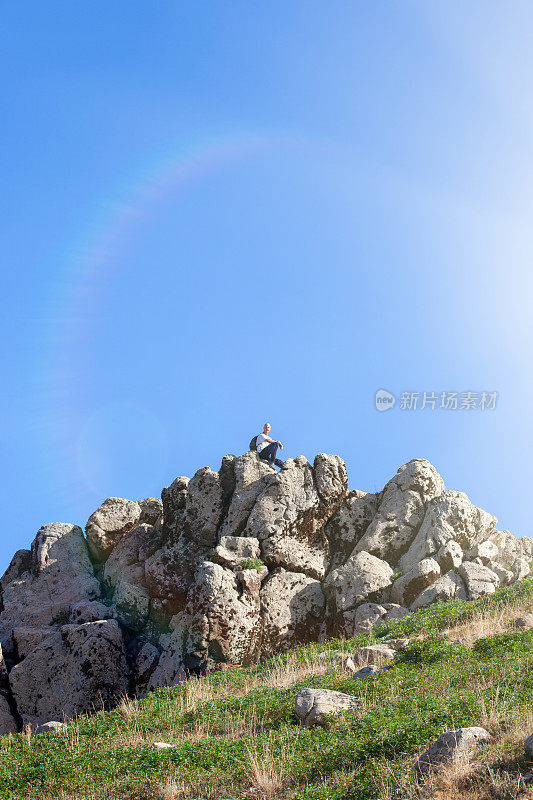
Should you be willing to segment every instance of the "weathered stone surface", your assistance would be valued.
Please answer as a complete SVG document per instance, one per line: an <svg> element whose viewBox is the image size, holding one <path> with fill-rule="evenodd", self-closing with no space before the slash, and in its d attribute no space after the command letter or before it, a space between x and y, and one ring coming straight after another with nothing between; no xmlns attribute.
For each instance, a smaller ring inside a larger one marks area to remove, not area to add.
<svg viewBox="0 0 533 800"><path fill-rule="evenodd" d="M331 455L323 453L318 453L315 458L313 466L317 491L323 502L331 507L335 506L343 498L347 491L348 481L345 464L342 458L336 455Z"/></svg>
<svg viewBox="0 0 533 800"><path fill-rule="evenodd" d="M405 606L410 606L421 591L435 582L440 575L441 571L438 562L431 558L426 558L421 561L404 575L400 577L395 581L391 591L391 600Z"/></svg>
<svg viewBox="0 0 533 800"><path fill-rule="evenodd" d="M4 696L0 694L0 735L15 734L18 730L18 726L9 706L8 702Z"/></svg>
<svg viewBox="0 0 533 800"><path fill-rule="evenodd" d="M10 655L12 648L11 632L15 627L26 626L40 627L68 621L71 604L93 600L100 595L100 585L95 577L81 529L77 526L60 523L53 523L40 528L32 545L31 556L17 557L17 566L11 565L3 579L3 610L0 616L0 639L5 652ZM19 573L17 578L9 580L10 576ZM20 574L23 567L29 568Z"/></svg>
<svg viewBox="0 0 533 800"><path fill-rule="evenodd" d="M464 554L461 547L457 542L450 540L440 547L436 556L436 559L440 567L443 574L458 567L462 562Z"/></svg>
<svg viewBox="0 0 533 800"><path fill-rule="evenodd" d="M160 650L147 641L142 647L137 655L134 665L132 678L135 688L136 694L141 697L145 696L147 692L149 683L159 663L160 655Z"/></svg>
<svg viewBox="0 0 533 800"><path fill-rule="evenodd" d="M400 567L404 573L413 568L417 563L425 558L435 556L442 546L453 540L458 543L464 552L471 550L474 546L491 535L497 519L471 503L465 493L447 490L427 503L423 521L413 542L400 561Z"/></svg>
<svg viewBox="0 0 533 800"><path fill-rule="evenodd" d="M167 536L175 535L181 529L184 519L187 494L187 489L189 482L189 478L184 476L178 476L169 487L165 487L162 491L161 495L163 510L163 527Z"/></svg>
<svg viewBox="0 0 533 800"><path fill-rule="evenodd" d="M162 501L158 498L146 498L138 502L141 510L140 521L139 522L154 526L159 527L163 524L163 506Z"/></svg>
<svg viewBox="0 0 533 800"><path fill-rule="evenodd" d="M429 606L433 602L441 601L445 602L452 599L457 599L466 600L467 596L466 589L462 579L455 571L451 570L445 575L441 576L431 585L422 590L410 607L412 611Z"/></svg>
<svg viewBox="0 0 533 800"><path fill-rule="evenodd" d="M366 666L372 664L380 664L385 661L393 658L395 654L394 650L386 644L378 644L376 645L371 645L359 648L354 654L353 658L355 663L360 666Z"/></svg>
<svg viewBox="0 0 533 800"><path fill-rule="evenodd" d="M244 531L250 514L258 497L264 490L275 473L274 469L265 461L260 459L256 452L248 452L236 458L233 465L234 472L235 486L227 513L219 533L219 541L228 536L237 538Z"/></svg>
<svg viewBox="0 0 533 800"><path fill-rule="evenodd" d="M323 725L327 722L328 718L343 712L353 712L358 708L361 702L359 698L339 692L323 689L304 688L298 694L295 701L295 715L300 722L307 727L313 727Z"/></svg>
<svg viewBox="0 0 533 800"><path fill-rule="evenodd" d="M261 545L261 556L265 563L271 568L281 567L289 571L301 572L308 576L319 579L323 579L327 571L328 559L328 550L321 541L312 543L302 542L292 536L283 535L275 535L264 540Z"/></svg>
<svg viewBox="0 0 533 800"><path fill-rule="evenodd" d="M232 536L222 536L212 555L212 560L224 566L234 567L238 567L241 561L258 558L260 554L259 540L252 537Z"/></svg>
<svg viewBox="0 0 533 800"><path fill-rule="evenodd" d="M392 568L384 561L366 552L362 551L352 555L344 565L331 572L324 583L324 587L328 598L338 612L344 612L367 600L377 600L382 590L391 585L393 572Z"/></svg>
<svg viewBox="0 0 533 800"><path fill-rule="evenodd" d="M347 493L335 515L327 522L326 531L334 552L338 551L342 554L348 555L352 552L354 547L365 533L377 510L377 495L356 490L352 490Z"/></svg>
<svg viewBox="0 0 533 800"><path fill-rule="evenodd" d="M261 610L263 622L263 654L270 655L305 642L317 640L320 634L325 608L325 599L320 582L299 573L281 571L273 575L264 583L261 593Z"/></svg>
<svg viewBox="0 0 533 800"><path fill-rule="evenodd" d="M439 496L445 489L442 479L435 469L427 460L415 459L402 466L394 478L386 485L381 494L377 512L364 535L356 546L356 551L366 551L395 565L413 540L424 516L425 503L432 498Z"/></svg>
<svg viewBox="0 0 533 800"><path fill-rule="evenodd" d="M179 533L175 532L170 540L163 547L148 558L144 565L145 584L151 597L160 601L170 614L175 614L184 608L187 600L188 592L195 578L196 570L205 559L209 549L190 540L183 532Z"/></svg>
<svg viewBox="0 0 533 800"><path fill-rule="evenodd" d="M383 605L372 603L364 603L356 608L353 614L353 631L350 635L367 631L378 624L385 616L387 611Z"/></svg>
<svg viewBox="0 0 533 800"><path fill-rule="evenodd" d="M458 573L464 580L467 592L468 598L472 600L488 594L494 593L499 586L499 579L497 575L486 567L470 562L463 562L458 569Z"/></svg>
<svg viewBox="0 0 533 800"><path fill-rule="evenodd" d="M232 571L212 562L206 561L199 566L194 583L189 591L186 609L177 618L184 633L184 664L190 668L201 667L209 657L219 661L246 665L257 659L261 640L262 625L259 592L261 578L257 570L245 570L248 578L247 587L240 584L237 577Z"/></svg>
<svg viewBox="0 0 533 800"><path fill-rule="evenodd" d="M419 758L413 768L419 777L425 775L431 771L438 771L455 759L459 754L464 754L488 741L493 737L482 727L467 727L447 732L441 735Z"/></svg>
<svg viewBox="0 0 533 800"><path fill-rule="evenodd" d="M466 554L466 561L474 561L474 559L479 559L483 565L487 565L492 560L497 558L499 553L497 545L492 540L486 540L479 543Z"/></svg>
<svg viewBox="0 0 533 800"><path fill-rule="evenodd" d="M46 637L36 648L11 670L9 678L12 693L19 713L25 721L40 723L59 718L69 719L80 713L92 711L126 693L128 689L128 673L122 636L116 621L101 621L79 625L66 625Z"/></svg>
<svg viewBox="0 0 533 800"><path fill-rule="evenodd" d="M217 530L221 518L223 505L223 489L219 473L214 472L208 467L204 467L196 472L194 476L188 483L185 509L185 533L191 539L201 545L211 547L216 544Z"/></svg>
<svg viewBox="0 0 533 800"><path fill-rule="evenodd" d="M529 758L533 758L533 734L527 738L525 742L525 750L526 754Z"/></svg>
<svg viewBox="0 0 533 800"><path fill-rule="evenodd" d="M514 581L520 580L526 577L530 574L530 570L529 563L526 559L522 558L518 558L511 564L510 570L513 575Z"/></svg>
<svg viewBox="0 0 533 800"><path fill-rule="evenodd" d="M513 572L507 569L501 565L501 563L495 561L491 561L486 565L488 569L495 573L498 577L500 586L506 586L513 583L514 579Z"/></svg>
<svg viewBox="0 0 533 800"><path fill-rule="evenodd" d="M23 659L39 646L44 640L57 631L57 627L52 627L48 626L42 627L22 626L14 629L12 634L15 647L15 653L18 661Z"/></svg>
<svg viewBox="0 0 533 800"><path fill-rule="evenodd" d="M90 516L86 526L87 543L92 557L95 562L101 563L105 561L119 540L139 523L141 514L141 507L137 502L121 498L111 497L106 499L96 511Z"/></svg>
<svg viewBox="0 0 533 800"><path fill-rule="evenodd" d="M69 618L69 622L73 624L82 624L88 622L92 622L100 620L113 618L116 616L114 607L110 606L98 601L82 601L74 604L70 607Z"/></svg>

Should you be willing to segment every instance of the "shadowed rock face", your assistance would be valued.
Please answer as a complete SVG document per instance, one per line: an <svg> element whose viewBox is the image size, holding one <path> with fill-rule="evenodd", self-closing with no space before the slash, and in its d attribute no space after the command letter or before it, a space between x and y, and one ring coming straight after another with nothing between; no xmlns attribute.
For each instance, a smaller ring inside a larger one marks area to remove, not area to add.
<svg viewBox="0 0 533 800"><path fill-rule="evenodd" d="M142 694L224 664L250 664L294 646L334 634L350 636L384 620L398 618L438 600L480 597L525 576L533 554L533 541L495 530L496 519L473 505L465 494L448 490L432 464L419 458L403 465L379 494L349 490L344 462L336 455L318 454L312 466L303 456L287 460L279 473L250 452L238 457L225 455L218 473L205 466L191 478L179 477L156 498L135 501L109 497L89 518L85 536L78 526L56 523L42 527L29 550L18 551L1 580L0 640L5 658L0 689L0 734L25 721L38 724L92 710L126 692Z"/></svg>

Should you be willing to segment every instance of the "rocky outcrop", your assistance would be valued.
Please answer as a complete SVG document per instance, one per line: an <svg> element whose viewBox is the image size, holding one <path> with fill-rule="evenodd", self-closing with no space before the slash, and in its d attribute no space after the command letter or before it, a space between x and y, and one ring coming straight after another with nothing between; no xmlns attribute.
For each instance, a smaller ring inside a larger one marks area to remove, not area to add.
<svg viewBox="0 0 533 800"><path fill-rule="evenodd" d="M350 636L442 600L475 598L527 576L533 553L533 539L521 539L495 529L496 519L472 504L464 493L448 490L432 464L419 458L403 465L379 494L347 489L346 465L338 456L319 453L311 465L303 456L287 460L279 473L250 451L240 456L225 456L218 472L204 466L190 480L180 475L157 498L134 500L107 498L88 520L85 535L79 526L55 523L41 527L30 549L17 551L1 580L0 639L5 657L0 658L0 734L26 722L35 725L63 719L115 701L123 692L143 696L154 688L176 683L191 675L233 664L250 664L299 644L323 640L327 635Z"/></svg>

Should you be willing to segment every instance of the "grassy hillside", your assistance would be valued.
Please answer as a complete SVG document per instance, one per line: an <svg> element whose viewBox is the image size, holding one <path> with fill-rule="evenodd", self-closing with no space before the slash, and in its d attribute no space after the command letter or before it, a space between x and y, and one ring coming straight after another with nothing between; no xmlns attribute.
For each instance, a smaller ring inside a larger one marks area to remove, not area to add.
<svg viewBox="0 0 533 800"><path fill-rule="evenodd" d="M507 797L502 787L529 767L524 760L524 739L533 732L533 632L515 632L510 621L533 608L533 579L528 579L478 601L439 604L371 634L299 648L256 667L233 669L156 692L143 701L125 700L115 711L77 719L60 732L34 736L22 734L0 740L0 798L55 798L85 800L177 800L181 798L291 798L295 800L361 800L424 797L487 799ZM417 754L447 729L481 724L495 736L491 744L434 779L419 794L410 771ZM355 695L363 700L358 713L332 719L327 729L307 729L297 724L293 712L296 693L305 686L330 688ZM325 654L340 650L351 653L360 645L375 642L387 635L415 637L407 649L397 654L393 668L375 674L365 681L355 681ZM163 741L176 747L158 751L153 743Z"/></svg>

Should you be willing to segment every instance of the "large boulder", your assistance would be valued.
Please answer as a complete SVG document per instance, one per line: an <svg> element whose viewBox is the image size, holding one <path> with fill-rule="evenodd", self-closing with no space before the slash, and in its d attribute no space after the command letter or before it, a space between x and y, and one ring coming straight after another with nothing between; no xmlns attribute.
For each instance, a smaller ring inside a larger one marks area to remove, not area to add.
<svg viewBox="0 0 533 800"><path fill-rule="evenodd" d="M367 530L356 546L356 550L365 551L394 565L408 548L416 534L424 516L426 502L440 495L445 489L442 479L435 469L427 460L415 459L402 466L392 480L387 483L380 496L377 512L369 525Z"/></svg>
<svg viewBox="0 0 533 800"><path fill-rule="evenodd" d="M409 607L422 590L434 583L441 574L441 570L437 561L431 558L426 558L421 561L404 575L400 577L395 581L391 591L391 600L401 605Z"/></svg>
<svg viewBox="0 0 533 800"><path fill-rule="evenodd" d="M427 503L424 518L416 537L406 553L400 560L400 567L404 573L413 568L417 563L426 558L435 556L443 546L452 541L456 542L464 552L470 551L475 545L488 538L494 530L496 518L472 504L465 493L447 490Z"/></svg>
<svg viewBox="0 0 533 800"><path fill-rule="evenodd" d="M185 510L185 532L188 537L200 545L211 547L216 545L217 531L221 518L223 507L223 488L220 474L212 471L209 467L204 467L196 472L194 476L188 483Z"/></svg>
<svg viewBox="0 0 533 800"><path fill-rule="evenodd" d="M8 702L6 698L2 695L0 695L0 735L14 734L18 732L18 727Z"/></svg>
<svg viewBox="0 0 533 800"><path fill-rule="evenodd" d="M232 536L221 536L219 543L213 552L211 557L214 562L226 566L237 568L243 560L258 559L260 552L259 540L252 537Z"/></svg>
<svg viewBox="0 0 533 800"><path fill-rule="evenodd" d="M345 555L349 555L366 531L377 510L378 495L355 490L348 491L337 512L327 523L326 532L334 554L338 552Z"/></svg>
<svg viewBox="0 0 533 800"><path fill-rule="evenodd" d="M415 773L419 776L423 776L432 771L438 771L442 769L458 757L487 742L493 737L483 727L467 727L443 733L418 759L414 767Z"/></svg>
<svg viewBox="0 0 533 800"><path fill-rule="evenodd" d="M163 511L163 528L166 535L172 537L176 532L182 528L184 518L189 478L184 476L178 476L171 485L163 489L161 495Z"/></svg>
<svg viewBox="0 0 533 800"><path fill-rule="evenodd" d="M61 523L52 523L42 527L38 532L28 555L20 556L20 551L2 578L3 611L0 615L0 640L5 652L10 655L12 651L11 633L14 628L22 626L40 627L67 622L71 606L77 603L93 600L100 596L100 585L94 574L82 530L78 526Z"/></svg>
<svg viewBox="0 0 533 800"><path fill-rule="evenodd" d="M438 578L435 582L423 589L410 606L410 611L415 611L421 608L425 608L431 604L438 601L445 602L449 600L456 599L467 600L467 593L462 578L453 570L450 571Z"/></svg>
<svg viewBox="0 0 533 800"><path fill-rule="evenodd" d="M343 712L354 712L361 704L361 699L344 693L326 689L304 688L298 694L295 701L295 714L298 721L307 727L321 726L327 723L329 718Z"/></svg>
<svg viewBox="0 0 533 800"><path fill-rule="evenodd" d="M18 664L14 666L9 675L10 687L18 712L24 721L30 724L44 722L54 719L70 719L79 714L93 711L112 703L128 691L128 670L121 631L115 621L101 621L80 625L67 625L55 630Z"/></svg>
<svg viewBox="0 0 533 800"><path fill-rule="evenodd" d="M463 562L458 570L459 575L463 578L467 591L468 599L473 600L485 595L494 593L500 585L499 577L487 567L470 562Z"/></svg>
<svg viewBox="0 0 533 800"><path fill-rule="evenodd" d="M322 630L326 602L320 582L302 574L282 570L268 578L261 591L261 610L263 625L263 638L262 653L268 656L298 645L319 639Z"/></svg>
<svg viewBox="0 0 533 800"><path fill-rule="evenodd" d="M378 602L381 598L383 590L391 585L393 572L388 563L366 552L355 552L344 565L330 572L324 584L324 589L335 611L339 613L345 612L366 601Z"/></svg>
<svg viewBox="0 0 533 800"><path fill-rule="evenodd" d="M114 547L120 539L140 522L141 514L141 508L138 502L116 497L109 497L101 505L89 518L86 525L86 533L89 550L93 559L97 563L104 563Z"/></svg>
<svg viewBox="0 0 533 800"><path fill-rule="evenodd" d="M235 483L228 510L220 529L219 538L230 536L235 537L240 536L245 528L250 514L257 499L264 490L272 478L276 474L274 469L265 461L259 458L257 453L250 451L236 458L233 465L234 479Z"/></svg>

